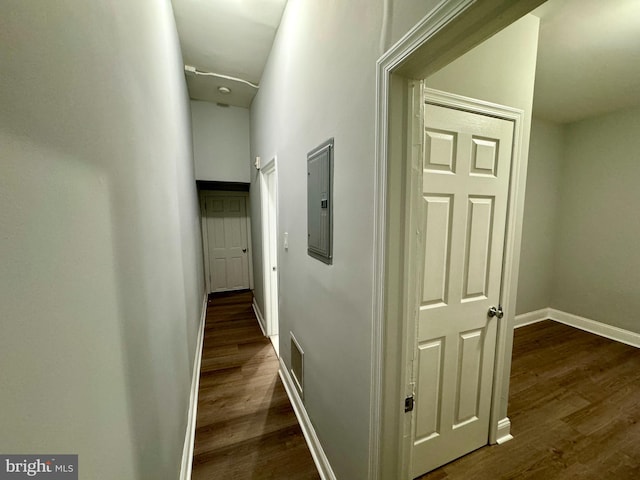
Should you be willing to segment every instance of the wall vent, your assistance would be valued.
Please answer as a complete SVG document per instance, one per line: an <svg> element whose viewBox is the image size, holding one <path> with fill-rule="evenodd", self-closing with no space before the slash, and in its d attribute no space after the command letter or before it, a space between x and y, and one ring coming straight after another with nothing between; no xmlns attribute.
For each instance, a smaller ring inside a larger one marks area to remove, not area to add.
<svg viewBox="0 0 640 480"><path fill-rule="evenodd" d="M290 371L300 397L303 398L303 393L304 357L304 352L295 338L292 332L290 332L291 342L291 366Z"/></svg>

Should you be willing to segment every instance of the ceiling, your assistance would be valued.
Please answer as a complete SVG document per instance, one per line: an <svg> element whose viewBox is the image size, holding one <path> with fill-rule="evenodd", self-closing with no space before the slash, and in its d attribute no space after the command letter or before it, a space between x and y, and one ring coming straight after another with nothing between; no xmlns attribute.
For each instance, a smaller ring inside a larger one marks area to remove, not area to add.
<svg viewBox="0 0 640 480"><path fill-rule="evenodd" d="M533 12L541 19L534 99L534 115L559 123L567 123L640 104L640 0L550 0Z"/></svg>
<svg viewBox="0 0 640 480"><path fill-rule="evenodd" d="M566 123L640 104L640 0L550 0L533 12L541 19L533 115L559 123ZM186 72L190 98L249 108L257 89L247 83L259 84L287 0L172 0L185 65L193 66L200 72L210 72L244 80L238 81ZM219 92L218 87L228 87L232 93L224 94Z"/></svg>
<svg viewBox="0 0 640 480"><path fill-rule="evenodd" d="M185 65L193 66L200 72L209 72L240 79L253 84L259 84L287 0L172 0L173 7ZM257 89L244 82L211 76L198 75L190 72L186 72L190 98L244 107L249 107ZM228 87L232 93L224 94L219 92L218 87Z"/></svg>

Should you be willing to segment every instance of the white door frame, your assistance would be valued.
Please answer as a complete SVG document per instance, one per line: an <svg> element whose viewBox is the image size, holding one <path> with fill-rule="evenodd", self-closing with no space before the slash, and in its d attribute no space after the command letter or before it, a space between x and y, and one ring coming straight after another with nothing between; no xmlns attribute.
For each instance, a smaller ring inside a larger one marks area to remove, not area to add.
<svg viewBox="0 0 640 480"><path fill-rule="evenodd" d="M405 320L406 288L401 284L404 279L402 259L388 254L390 246L403 245L403 234L397 234L405 209L402 189L404 180L398 170L411 154L407 147L407 133L402 126L409 113L406 98L412 96L412 79L423 79L546 1L544 0L443 0L377 61L376 128L374 238L374 270L372 330L372 367L371 386L369 479L374 480L385 478L406 478L407 466L406 449L402 448L407 426L401 414L404 384L406 369L403 345L407 327ZM510 424L507 414L508 393L520 249L529 132L521 132L517 153L520 159L511 175L503 283L503 304L506 314L499 327L494 377L490 442L501 442L510 439Z"/></svg>
<svg viewBox="0 0 640 480"><path fill-rule="evenodd" d="M279 310L278 301L279 295L278 242L278 190L277 167L277 157L274 156L260 171L261 183L262 229L263 265L266 335L270 337L278 332L278 322ZM274 183L274 192L269 191L268 177L273 175ZM275 205L271 204L269 198L270 192L275 198ZM274 262L277 268L275 277L271 274Z"/></svg>
<svg viewBox="0 0 640 480"><path fill-rule="evenodd" d="M205 209L207 197L243 197L245 201L247 240L247 257L249 273L249 289L253 291L254 287L251 234L250 203L249 192L208 190L200 190L201 225L205 272L205 284L208 293L212 293L208 243L208 236L206 222L206 213Z"/></svg>

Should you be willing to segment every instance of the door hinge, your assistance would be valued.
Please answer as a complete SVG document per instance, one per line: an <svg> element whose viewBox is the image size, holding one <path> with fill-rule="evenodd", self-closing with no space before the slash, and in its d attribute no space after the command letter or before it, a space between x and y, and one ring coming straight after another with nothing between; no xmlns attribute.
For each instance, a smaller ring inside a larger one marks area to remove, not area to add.
<svg viewBox="0 0 640 480"><path fill-rule="evenodd" d="M413 411L414 407L414 396L412 395L405 399L404 405L404 409L405 413L407 413Z"/></svg>

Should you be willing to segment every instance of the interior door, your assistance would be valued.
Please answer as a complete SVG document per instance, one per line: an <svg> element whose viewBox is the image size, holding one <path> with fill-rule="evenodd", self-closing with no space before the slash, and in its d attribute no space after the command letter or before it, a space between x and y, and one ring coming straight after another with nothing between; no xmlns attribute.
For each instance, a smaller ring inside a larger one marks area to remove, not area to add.
<svg viewBox="0 0 640 480"><path fill-rule="evenodd" d="M513 138L513 125L511 121L426 103L424 107L424 130L421 198L416 202L418 223L417 234L418 269L415 342L412 380L415 384L415 403L411 421L411 478L416 477L488 443L497 324L501 315L499 311L505 230ZM490 307L495 307L496 315L489 316Z"/></svg>
<svg viewBox="0 0 640 480"><path fill-rule="evenodd" d="M278 241L277 206L277 170L275 158L261 169L262 181L261 187L262 201L263 241L263 258L266 332L271 340L277 355L279 355L279 335L278 302L279 295L278 282Z"/></svg>
<svg viewBox="0 0 640 480"><path fill-rule="evenodd" d="M277 207L276 196L277 192L276 173L274 168L267 176L268 204L267 206L268 210L269 259L270 267L269 272L270 278L269 297L269 335L276 338L279 333L278 318L278 257L277 253L278 245L277 222ZM277 344L277 337L275 340Z"/></svg>
<svg viewBox="0 0 640 480"><path fill-rule="evenodd" d="M206 231L209 267L210 291L216 292L245 289L250 289L249 274L246 202L244 196L227 196L205 195Z"/></svg>

